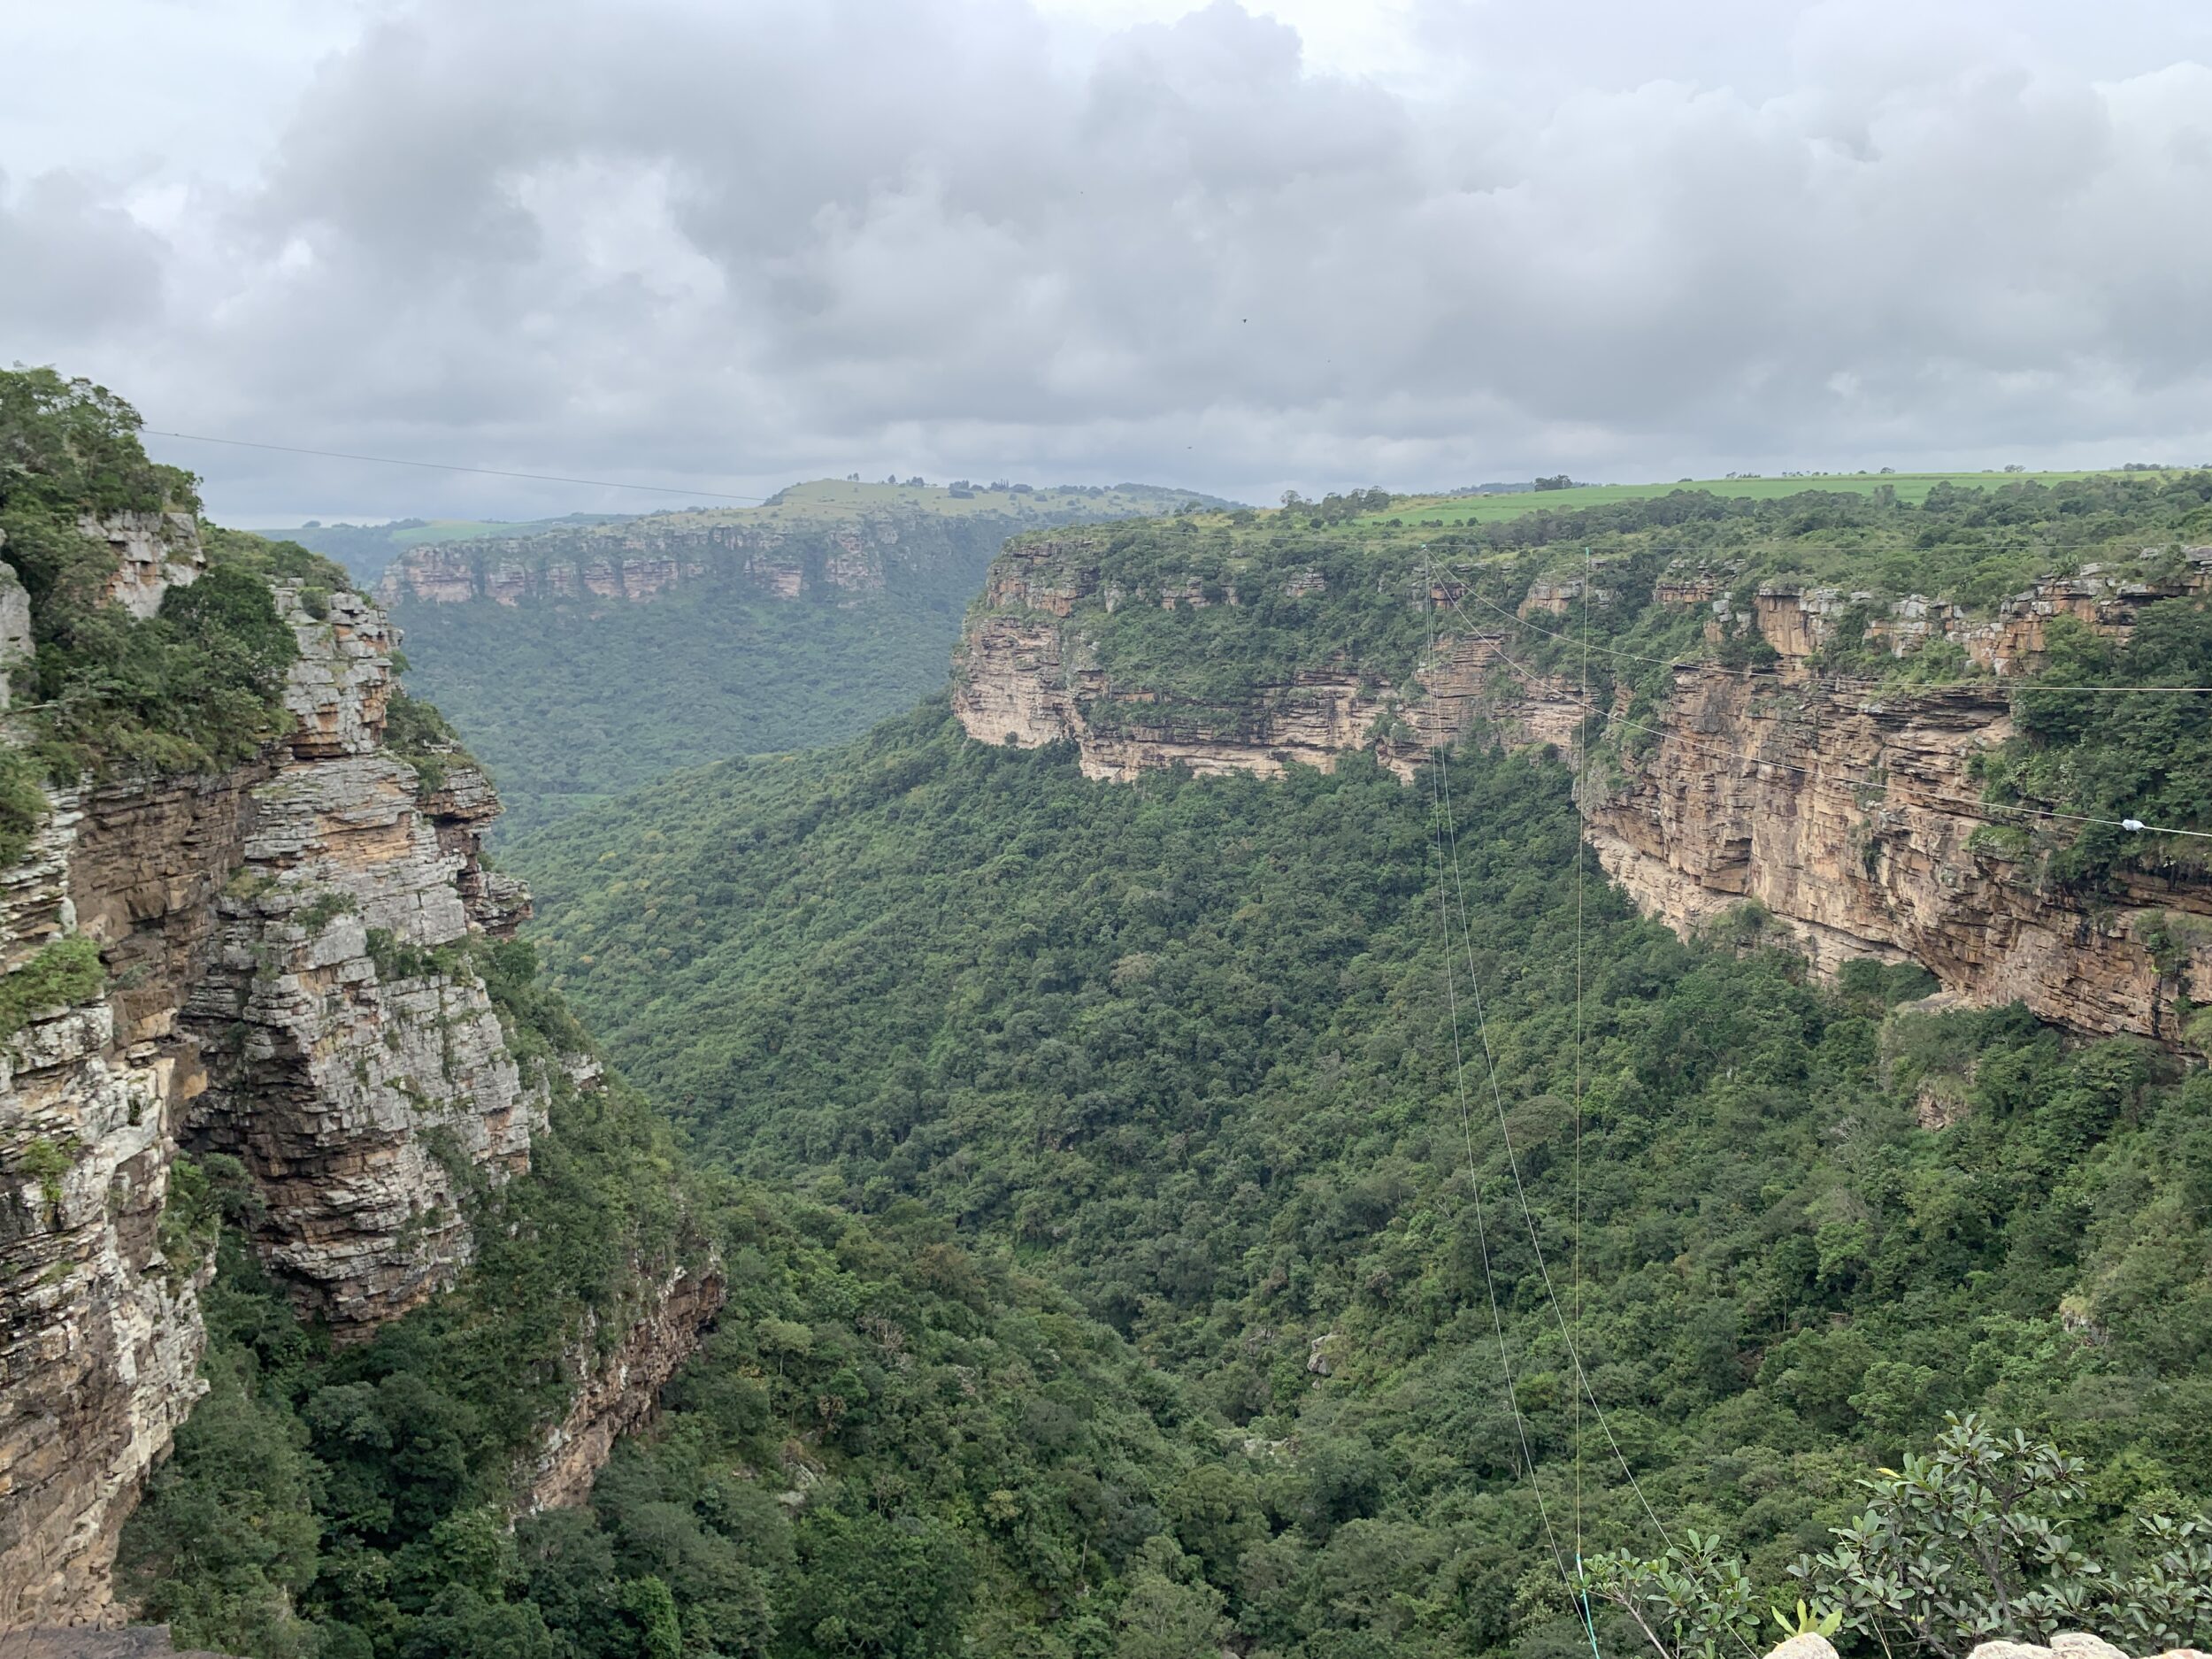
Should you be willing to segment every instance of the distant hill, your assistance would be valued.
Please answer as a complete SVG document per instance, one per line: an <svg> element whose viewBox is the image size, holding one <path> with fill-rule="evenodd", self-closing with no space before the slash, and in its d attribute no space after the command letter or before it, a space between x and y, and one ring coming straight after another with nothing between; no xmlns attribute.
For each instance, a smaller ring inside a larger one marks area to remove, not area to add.
<svg viewBox="0 0 2212 1659"><path fill-rule="evenodd" d="M841 741L940 687L964 611L1003 541L1020 531L1233 504L1196 492L1134 484L1102 488L862 483L849 480L796 484L759 507L499 526L406 549L385 570L380 591L404 628L414 684L460 724L499 780L512 831L526 830L702 761Z"/></svg>

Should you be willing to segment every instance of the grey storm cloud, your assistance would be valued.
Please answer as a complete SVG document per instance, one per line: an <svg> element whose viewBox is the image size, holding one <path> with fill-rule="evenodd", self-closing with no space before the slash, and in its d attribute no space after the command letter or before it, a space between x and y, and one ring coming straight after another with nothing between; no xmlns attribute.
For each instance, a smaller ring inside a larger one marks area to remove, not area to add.
<svg viewBox="0 0 2212 1659"><path fill-rule="evenodd" d="M301 81L257 165L229 175L73 167L0 178L0 354L95 374L142 403L152 425L297 444L741 490L825 472L1158 479L1256 496L1284 485L1448 484L1540 469L1622 477L1879 462L2200 460L2211 454L2212 53L2185 8L2131 7L2131 46L2076 50L2062 8L1928 8L1881 0L1703 10L1711 29L1640 34L1630 4L1415 8L1425 73L1379 80L1333 73L1287 25L1223 0L1173 21L1085 31L1015 0L589 4L514 1L380 12ZM212 475L219 503L393 511L617 503L180 446L164 451Z"/></svg>

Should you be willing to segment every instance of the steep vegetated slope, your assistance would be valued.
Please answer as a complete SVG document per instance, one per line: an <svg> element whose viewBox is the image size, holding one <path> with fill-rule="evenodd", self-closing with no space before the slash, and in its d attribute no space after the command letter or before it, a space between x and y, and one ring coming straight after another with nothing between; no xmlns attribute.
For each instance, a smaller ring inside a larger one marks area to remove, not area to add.
<svg viewBox="0 0 2212 1659"><path fill-rule="evenodd" d="M760 509L672 513L417 547L392 565L381 589L404 628L417 683L452 715L499 777L515 833L704 760L842 741L937 687L963 612L1002 541L1023 528L1169 511L1202 497L1144 487L1045 489L824 482L793 487Z"/></svg>
<svg viewBox="0 0 2212 1659"><path fill-rule="evenodd" d="M1783 1567L1855 1511L1870 1467L1928 1442L1947 1411L1980 1408L2085 1455L2093 1471L2070 1513L2076 1537L2123 1553L2132 1511L2189 1512L2212 1494L2212 1092L2167 977L2145 1036L2062 988L2041 1025L1999 981L1987 1008L1946 997L1894 943L1808 954L1770 912L1741 901L1691 916L1577 864L1583 542L1597 565L1590 758L1581 810L1601 831L1611 804L1692 742L1738 742L1678 688L1706 675L1763 682L1762 704L1820 731L1834 716L1803 701L1849 680L1852 709L1958 699L1975 690L2008 723L1960 772L1963 816L2025 826L1984 879L2024 895L2023 915L2074 904L2085 923L2016 967L2022 986L2119 941L2185 977L2196 949L2185 846L2094 843L2078 823L2019 817L2008 800L2103 815L2108 799L2154 798L2173 827L2208 827L2190 698L2097 699L2002 684L1975 664L1986 639L2049 683L2207 684L2198 565L2208 480L2145 479L1932 504L1678 501L1493 534L1453 553L1455 572L1409 537L1313 518L1202 519L1060 534L1017 543L972 618L952 703L928 704L844 750L724 764L583 815L517 849L540 884L540 942L622 1064L673 1107L707 1156L864 1214L919 1202L1064 1286L1233 1430L1195 1490L1163 1506L1168 1573L1241 1640L1281 1654L1585 1651L1538 1509L1588 1546L1653 1547L1614 1444L1673 1532L1720 1529L1771 1601L1788 1594ZM1776 817L1805 810L1791 755L1685 773L1668 790L1770 787L1737 809ZM2079 571L2008 611L2007 595L2070 557L2135 545L2124 574ZM1463 892L1468 938L1448 981L1438 894ZM1795 653L1784 626L1841 615L1843 626ZM1916 591L1962 595L1956 615L1891 603ZM1838 605L1807 589L1842 568L1859 580ZM2173 896L2115 921L2131 882ZM1898 623L1924 624L1917 649L1893 656Z"/></svg>
<svg viewBox="0 0 2212 1659"><path fill-rule="evenodd" d="M562 979L714 1156L865 1211L918 1199L1056 1279L1242 1431L1175 1536L1247 1634L1280 1652L1486 1650L1571 1643L1499 1371L1489 1296L1494 1281L1548 1502L1571 1509L1575 1393L1481 1064L1471 1075L1477 1185L1467 1185L1424 795L1363 760L1281 778L1087 783L1066 750L1016 754L965 741L941 705L838 756L718 767L565 828L537 849ZM1794 956L1679 940L1596 884L1586 908L1587 1093L1578 1161L1573 1120L1575 823L1561 768L1488 755L1454 771L1461 854L1499 1094L1556 1289L1580 1315L1589 1380L1651 1499L1676 1525L1724 1526L1750 1548L1763 1583L1855 1503L1855 1473L1924 1440L1947 1409L1978 1404L2062 1435L2105 1473L2093 1527L2212 1484L2205 1322L2212 1312L2200 1199L2212 1118L2201 1074L2126 1041L2075 1051L2020 1013L1888 1014L1925 979L1859 964L1839 995L1809 985ZM1586 1523L1595 1543L1639 1539L1637 1503L1586 1415L1581 1441Z"/></svg>
<svg viewBox="0 0 2212 1659"><path fill-rule="evenodd" d="M188 476L146 464L132 411L100 389L37 370L0 376L0 518L11 643L0 899L0 1168L7 1171L0 1240L0 1627L117 1618L110 1574L120 1533L180 1424L183 1449L124 1549L138 1596L193 1638L274 1653L316 1649L297 1601L357 1532L393 1548L441 1517L447 1497L426 1490L412 1519L364 1527L294 1437L283 1395L262 1391L227 1310L253 1287L252 1341L345 1375L374 1374L381 1354L428 1351L417 1394L466 1402L461 1455L484 1505L523 1502L546 1479L588 1479L617 1430L640 1420L719 1300L720 1273L689 1181L670 1164L664 1126L637 1099L599 1081L587 1046L510 934L527 896L480 864L476 846L497 804L465 752L420 739L435 717L393 694L388 628L336 568L302 549L204 528ZM336 1435L381 1435L387 1466L405 1454L366 1404ZM283 1489L237 1507L219 1500L265 1479Z"/></svg>
<svg viewBox="0 0 2212 1659"><path fill-rule="evenodd" d="M41 372L0 376L0 682L17 696L0 762L0 1639L38 1625L160 1618L181 1645L284 1659L898 1654L1048 1651L1048 1624L1097 1648L1129 1594L1214 1616L1156 1547L1164 1506L1218 1451L1211 1418L1065 1295L912 1206L863 1219L695 1172L646 1099L609 1074L512 930L528 895L476 856L496 800L435 709L395 693L383 616L316 556L200 523L188 477L146 465L131 410L98 388Z"/></svg>

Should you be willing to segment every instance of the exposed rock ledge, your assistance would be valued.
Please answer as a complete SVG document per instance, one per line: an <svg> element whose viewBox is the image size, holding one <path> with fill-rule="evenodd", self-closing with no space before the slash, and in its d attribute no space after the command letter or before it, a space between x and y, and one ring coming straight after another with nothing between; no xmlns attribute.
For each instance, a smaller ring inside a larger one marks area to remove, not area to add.
<svg viewBox="0 0 2212 1659"><path fill-rule="evenodd" d="M377 590L384 603L457 603L484 597L506 607L561 598L637 603L707 581L739 580L769 599L793 601L814 595L854 599L883 591L888 562L898 555L899 530L888 522L847 526L757 525L681 515L540 534L527 538L493 538L427 545L403 553L388 570Z"/></svg>
<svg viewBox="0 0 2212 1659"><path fill-rule="evenodd" d="M381 746L394 636L380 610L344 592L312 614L296 584L277 591L301 649L286 689L294 729L249 763L214 777L151 776L58 792L27 857L0 872L0 965L12 969L72 933L99 946L107 984L81 1004L38 1010L0 1053L0 1628L111 1622L115 1541L144 1481L196 1399L204 1334L198 1298L211 1269L196 1243L162 1221L180 1149L234 1154L265 1200L253 1241L301 1308L349 1340L405 1312L450 1283L474 1248L459 1200L466 1180L503 1180L525 1169L548 1107L544 1087L518 1071L488 995L457 948L472 932L505 933L528 910L526 892L481 868L477 848L498 803L481 775L455 762L434 794ZM720 1287L680 1278L639 1296L639 1320L587 1385L549 1454L563 1491L579 1491L693 1344ZM159 541L165 557L129 578L141 589L196 569L197 543L166 521L123 528Z"/></svg>
<svg viewBox="0 0 2212 1659"><path fill-rule="evenodd" d="M701 1333L720 1310L727 1289L719 1270L696 1275L681 1267L652 1288L643 1309L611 1353L594 1358L595 1329L582 1333L573 1360L581 1382L568 1416L549 1435L529 1476L525 1506L531 1510L573 1506L583 1502L617 1440L649 1421L657 1409L658 1394L698 1346Z"/></svg>
<svg viewBox="0 0 2212 1659"><path fill-rule="evenodd" d="M1647 746L1629 745L1617 777L1586 775L1577 793L1590 841L1608 871L1647 911L1688 933L1749 900L1764 906L1824 973L1855 957L1917 961L1960 1000L1985 1006L2019 1000L2042 1018L2091 1034L2131 1033L2177 1043L2177 1002L2212 1003L2212 882L2182 866L2131 872L2117 897L2049 889L1982 832L2005 818L1981 809L1971 757L2010 736L2008 693L1992 680L1878 698L1874 687L1814 680L1801 660L1833 634L1837 595L1762 589L1754 618L1716 617L1716 626L1757 628L1785 658L1778 672L1749 675L1708 665L1678 669ZM1504 665L1514 647L1500 631L1451 635L1405 687L1321 671L1250 690L1239 708L1195 715L1139 687L1115 685L1088 656L1079 608L1126 601L1101 578L1087 541L1016 542L1001 559L956 654L953 708L965 732L984 743L1073 743L1087 777L1122 780L1178 764L1200 773L1275 772L1294 761L1328 769L1346 752L1366 749L1402 776L1481 722L1514 744L1548 743L1572 754L1581 712L1573 685ZM2142 603L2212 588L2212 550L2196 549L2165 583L2120 582L2092 573L2039 584L1972 628L1944 608L1907 601L1886 639L1901 652L1945 636L2012 672L2036 665L2050 618L2068 614L2111 636L2125 635ZM1660 603L1724 606L1709 583L1663 583Z"/></svg>
<svg viewBox="0 0 2212 1659"><path fill-rule="evenodd" d="M2175 1041L2175 998L2212 1002L2212 926L2173 926L2173 917L2212 918L2212 888L2193 870L2131 874L2120 902L2036 887L2029 868L1975 840L1991 823L1968 768L1972 755L2010 734L2008 703L2001 689L1962 687L1883 701L1843 688L1807 684L1791 687L1709 669L1679 671L1654 745L1613 785L1586 777L1580 797L1589 840L1604 866L1643 907L1687 932L1749 899L1765 906L1824 972L1856 957L1918 961L1947 989L1980 1006L2020 1000L2040 1017L2096 1035L2129 1033Z"/></svg>
<svg viewBox="0 0 2212 1659"><path fill-rule="evenodd" d="M1455 741L1479 720L1494 721L1512 742L1572 746L1581 713L1571 681L1541 680L1524 695L1501 700L1489 687L1503 641L1500 634L1454 635L1406 688L1328 671L1302 673L1287 685L1256 687L1236 711L1196 717L1141 692L1117 693L1101 670L1083 664L1079 646L1054 621L988 612L971 626L959 649L952 696L954 712L966 733L979 741L1027 748L1064 741L1075 743L1084 776L1119 781L1179 764L1203 776L1240 772L1275 775L1291 763L1330 771L1345 753L1369 749L1400 776L1409 778L1433 746Z"/></svg>

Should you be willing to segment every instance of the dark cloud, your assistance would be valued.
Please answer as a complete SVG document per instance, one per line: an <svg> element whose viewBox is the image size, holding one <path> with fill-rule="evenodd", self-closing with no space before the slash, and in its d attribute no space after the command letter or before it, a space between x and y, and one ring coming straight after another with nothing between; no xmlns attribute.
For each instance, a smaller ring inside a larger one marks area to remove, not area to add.
<svg viewBox="0 0 2212 1659"><path fill-rule="evenodd" d="M1379 81L1329 73L1286 25L1227 3L1084 42L1014 0L591 4L495 0L382 13L306 82L258 173L150 198L145 186L43 175L0 188L0 305L16 350L100 373L164 425L290 442L737 489L828 471L1162 478L1254 495L1363 481L1445 483L1538 470L1635 478L1742 467L2212 456L2212 321L2200 293L2212 240L2212 48L2191 9L2131 3L2126 49L2034 7L1910 7L1887 0L1648 9L1623 1L1415 7L1420 73ZM238 508L556 510L589 503L540 491L193 453Z"/></svg>

